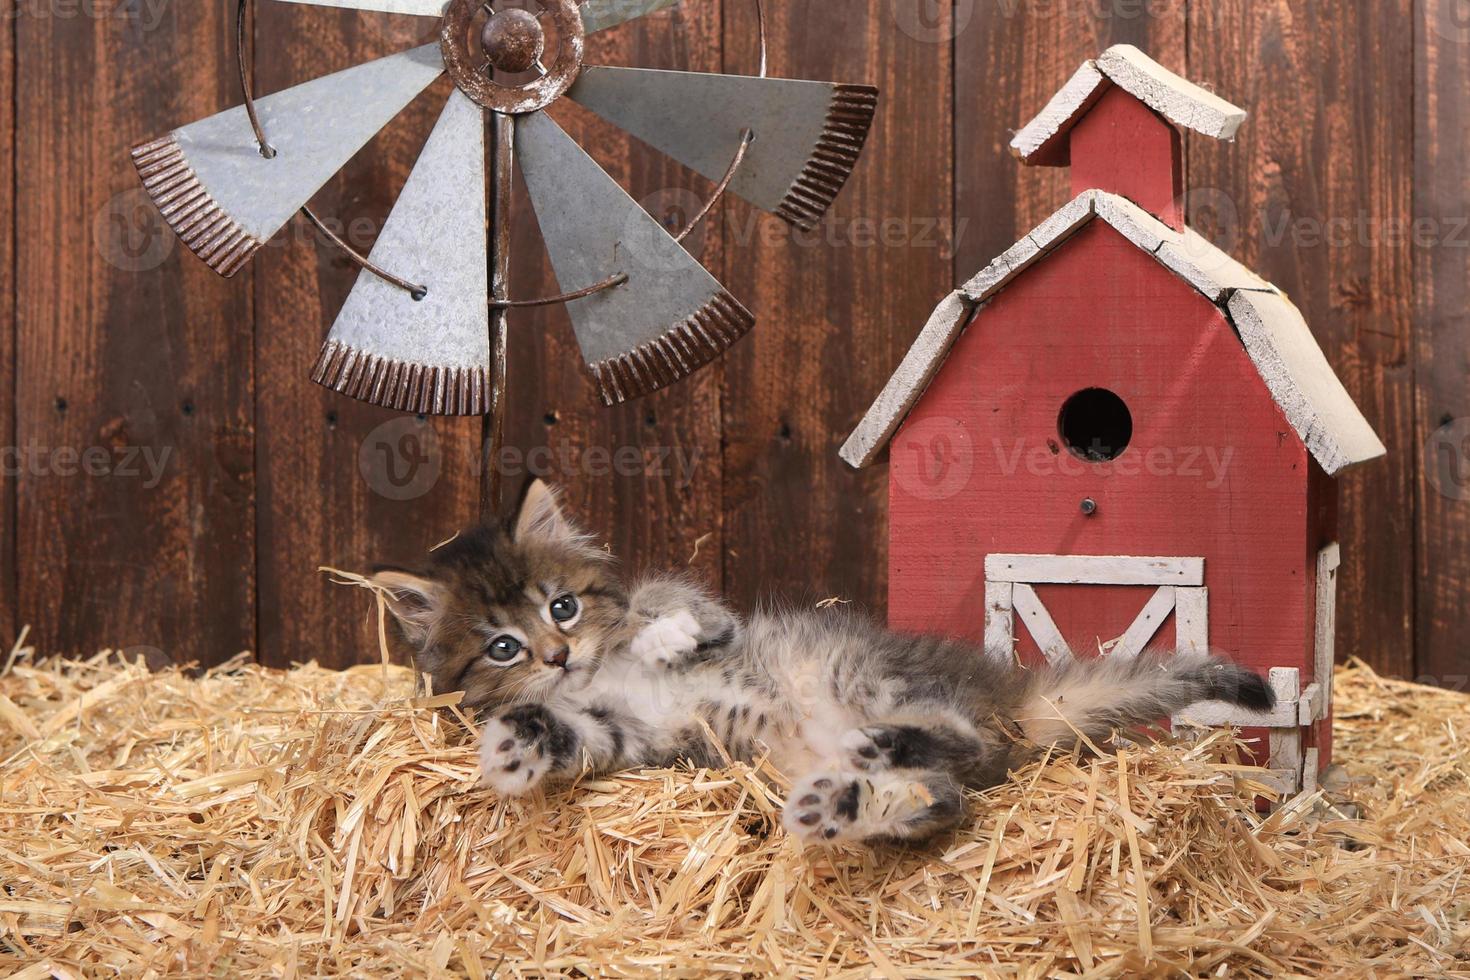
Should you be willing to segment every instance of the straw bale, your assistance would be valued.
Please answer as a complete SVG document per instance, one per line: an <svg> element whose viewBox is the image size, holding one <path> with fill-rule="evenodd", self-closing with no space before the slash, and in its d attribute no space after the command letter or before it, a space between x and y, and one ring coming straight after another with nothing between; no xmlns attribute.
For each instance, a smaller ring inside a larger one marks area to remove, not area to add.
<svg viewBox="0 0 1470 980"><path fill-rule="evenodd" d="M1338 678L1338 757L1351 779L1334 779L1336 806L1319 795L1262 815L1252 804L1262 774L1244 765L1231 732L1187 733L1095 758L1059 757L1021 771L1010 784L974 797L971 824L931 849L800 853L778 826L784 780L766 767L634 772L515 802L479 789L471 728L446 697L415 698L412 674L402 667L262 669L243 658L198 676L101 655L85 662L43 661L21 650L0 676L0 964L25 978L101 976L645 976L769 975L851 977L1368 976L1470 976L1470 698L1378 677L1358 664Z"/></svg>

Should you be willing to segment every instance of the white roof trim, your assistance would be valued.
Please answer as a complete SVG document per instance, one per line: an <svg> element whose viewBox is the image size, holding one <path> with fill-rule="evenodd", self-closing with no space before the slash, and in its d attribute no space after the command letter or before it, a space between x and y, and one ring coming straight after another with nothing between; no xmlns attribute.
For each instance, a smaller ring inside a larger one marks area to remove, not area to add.
<svg viewBox="0 0 1470 980"><path fill-rule="evenodd" d="M1191 229L1176 231L1134 203L1118 195L1091 190L1069 202L940 304L875 402L841 449L841 457L854 467L865 467L877 458L927 388L971 317L1010 281L1059 246L1090 221L1099 218L1216 304L1234 325L1251 360L1292 427L1321 466L1329 475L1386 454L1385 448L1338 379L1298 310L1276 289Z"/></svg>
<svg viewBox="0 0 1470 980"><path fill-rule="evenodd" d="M1010 145L1013 152L1027 163L1045 164L1066 162L1065 154L1056 153L1058 141L1091 109L1110 84L1116 84L1176 125L1219 140L1232 140L1248 114L1244 110L1163 67L1133 45L1113 45L1095 60L1085 62L1039 114L1016 134Z"/></svg>
<svg viewBox="0 0 1470 980"><path fill-rule="evenodd" d="M960 291L954 291L939 304L877 399L871 406L857 430L853 432L840 452L843 459L856 468L862 468L873 461L892 437L945 360L948 352L975 311L975 305Z"/></svg>
<svg viewBox="0 0 1470 980"><path fill-rule="evenodd" d="M1252 360L1287 419L1326 473L1335 474L1354 464L1386 455L1386 448L1356 406L1311 333L1298 309L1280 292L1239 291L1229 298L1229 314Z"/></svg>

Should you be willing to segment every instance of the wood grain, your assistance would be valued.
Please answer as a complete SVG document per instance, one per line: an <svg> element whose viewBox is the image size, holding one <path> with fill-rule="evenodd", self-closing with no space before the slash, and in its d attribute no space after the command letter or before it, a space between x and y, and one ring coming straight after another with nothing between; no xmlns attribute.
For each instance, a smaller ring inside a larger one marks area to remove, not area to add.
<svg viewBox="0 0 1470 980"><path fill-rule="evenodd" d="M253 499L249 279L224 283L176 244L145 199L127 160L130 145L215 111L233 99L226 54L232 21L221 4L176 11L141 5L72 8L72 16L22 16L16 21L18 62L17 219L20 241L16 283L18 439L36 461L19 480L20 615L35 624L37 646L49 653L93 653L102 648L144 648L153 659L217 661L253 646ZM137 454L142 450L165 464L156 486Z"/></svg>
<svg viewBox="0 0 1470 980"><path fill-rule="evenodd" d="M1470 73L1470 34L1463 19L1464 5L1454 0L1430 0L1415 7L1419 13L1415 111L1415 189L1412 214L1435 234L1414 250L1414 277L1417 318L1414 347L1416 417L1411 444L1402 451L1418 451L1417 565L1417 672L1433 682L1462 689L1470 686L1470 605L1465 601L1470 582L1470 421L1470 279L1470 233L1464 226L1470 211ZM1338 602L1339 616L1350 612L1351 602ZM1350 569L1352 556L1343 556Z"/></svg>
<svg viewBox="0 0 1470 980"><path fill-rule="evenodd" d="M15 137L14 48L16 20L7 1L2 8L7 14L0 26L0 197L5 203L4 213L0 217L0 455L0 529L0 644L8 649L22 625L16 622L16 580L15 489L17 441L14 422L15 344L15 226L14 141Z"/></svg>
<svg viewBox="0 0 1470 980"><path fill-rule="evenodd" d="M1068 170L1059 168L1024 167L1007 150L1012 134L1039 112L1085 60L1096 57L1112 44L1133 43L1169 69L1185 74L1185 0L1165 0L1144 5L1098 3L1093 0L1010 0L1002 3L969 3L968 23L956 36L955 69L956 222L965 228L955 255L954 282L963 282L1071 198Z"/></svg>
<svg viewBox="0 0 1470 980"><path fill-rule="evenodd" d="M1234 145L1190 136L1186 148L1191 222L1291 294L1392 454L1344 480L1339 653L1448 684L1468 683L1470 506L1429 477L1446 451L1470 480L1470 453L1430 439L1446 423L1470 417L1467 256L1470 47L1458 0L1160 2L852 0L835 21L823 4L770 4L773 74L877 82L884 90L874 139L821 233L800 237L737 201L722 207L692 245L761 322L725 359L670 391L611 412L597 405L563 311L515 312L512 325L506 490L512 497L531 468L565 484L573 510L638 567L692 567L745 606L763 595L854 598L882 610L886 594L887 486L882 466L854 474L835 455L937 302L1069 197L1066 170L1020 167L1005 145L1084 60L1125 41L1252 112ZM75 653L127 645L157 648L156 658L219 660L255 643L270 664L315 657L336 665L374 656L368 602L325 583L315 567L412 559L474 517L483 481L479 423L402 421L315 388L305 376L356 270L297 223L236 280L223 282L169 241L145 204L126 156L129 144L236 104L231 9L122 4L99 16L6 16L0 36L0 444L39 452L49 472L0 478L0 645L29 620L43 649ZM267 92L412 45L433 22L265 2L253 31L262 53L256 89ZM756 60L751 2L689 1L591 39L589 62L752 73ZM396 197L447 90L442 82L375 141L313 202L366 249ZM554 113L632 193L673 226L710 185L572 105ZM98 447L117 465L132 446L169 454L162 479L56 475L54 450ZM528 297L553 285L524 193L518 190L512 293ZM403 478L433 432L440 474L421 495L400 501L386 466ZM899 244L882 244L885 217L908 222ZM1415 245L1416 219L1431 238Z"/></svg>
<svg viewBox="0 0 1470 980"><path fill-rule="evenodd" d="M1413 411L1412 258L1408 235L1392 233L1392 223L1412 213L1413 142L1411 9L1408 0L1369 5L1340 0L1304 5L1278 0L1226 0L1190 6L1190 74L1252 112L1233 145L1192 140L1187 173L1189 221L1254 270L1278 286L1299 306L1341 378L1389 449L1389 459L1364 466L1342 480L1340 656L1360 656L1381 670L1403 675L1413 671L1414 627L1413 500L1416 483Z"/></svg>
<svg viewBox="0 0 1470 980"><path fill-rule="evenodd" d="M502 458L506 492L512 499L531 474L547 477L563 487L572 513L634 567L661 570L686 568L720 588L721 510L720 363L710 366L669 389L611 410L601 406L580 354L564 307L513 311L510 320L510 377L506 428L508 455ZM711 184L566 100L552 108L553 117L638 201L672 230L682 227L711 188ZM706 71L721 70L720 3L703 0L664 10L592 36L588 43L586 63ZM521 298L559 293L529 201L519 186L513 233L511 295ZM722 209L685 243L719 277L722 261Z"/></svg>
<svg viewBox="0 0 1470 980"><path fill-rule="evenodd" d="M874 128L855 174L816 234L795 234L772 218L734 212L749 239L729 248L727 285L757 313L753 333L727 356L724 394L726 589L742 606L775 594L802 603L836 596L882 610L887 578L884 556L886 485L881 467L854 473L836 454L935 305L952 288L949 255L952 202L950 23L947 4L895 4L869 0L844 4L838 21L820 4L769 4L772 74L877 84L882 93ZM740 3L728 6L726 44L741 65L753 62L753 5ZM933 15L929 21L913 15L911 6Z"/></svg>
<svg viewBox="0 0 1470 980"><path fill-rule="evenodd" d="M364 571L376 562L411 563L479 517L479 426L477 419L420 419L358 403L311 383L309 376L323 338L357 279L358 268L298 217L256 259L257 469L260 487L259 549L259 660L275 666L312 659L337 667L377 656L376 624L372 602L362 593L331 584L318 566ZM262 3L255 22L257 91L267 93L427 42L436 29L434 20L279 3ZM449 81L441 78L359 153L312 201L312 208L364 254L369 251L448 96Z"/></svg>

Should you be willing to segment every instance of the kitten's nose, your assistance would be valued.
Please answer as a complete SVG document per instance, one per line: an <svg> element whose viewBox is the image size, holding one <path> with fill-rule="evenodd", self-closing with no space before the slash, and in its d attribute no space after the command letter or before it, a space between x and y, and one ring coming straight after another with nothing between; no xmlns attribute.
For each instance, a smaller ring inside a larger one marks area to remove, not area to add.
<svg viewBox="0 0 1470 980"><path fill-rule="evenodd" d="M564 646L546 655L544 659L547 664L554 667L565 668L569 658L569 647Z"/></svg>

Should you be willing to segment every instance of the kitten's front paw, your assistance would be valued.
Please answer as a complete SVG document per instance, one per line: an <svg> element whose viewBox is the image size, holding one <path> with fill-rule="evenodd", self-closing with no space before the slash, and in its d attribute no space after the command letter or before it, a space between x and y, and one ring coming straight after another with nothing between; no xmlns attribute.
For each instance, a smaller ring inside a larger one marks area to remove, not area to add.
<svg viewBox="0 0 1470 980"><path fill-rule="evenodd" d="M542 782L551 766L547 751L548 744L558 722L540 705L527 705L510 710L489 720L483 729L480 746L481 784L505 796L525 795Z"/></svg>
<svg viewBox="0 0 1470 980"><path fill-rule="evenodd" d="M783 813L783 824L789 833L806 843L835 843L858 836L854 832L865 796L871 795L872 787L866 781L851 774L833 773L819 773L794 784Z"/></svg>
<svg viewBox="0 0 1470 980"><path fill-rule="evenodd" d="M699 644L700 624L687 609L653 620L635 636L630 646L631 653L640 661L651 666L668 667L695 651Z"/></svg>

